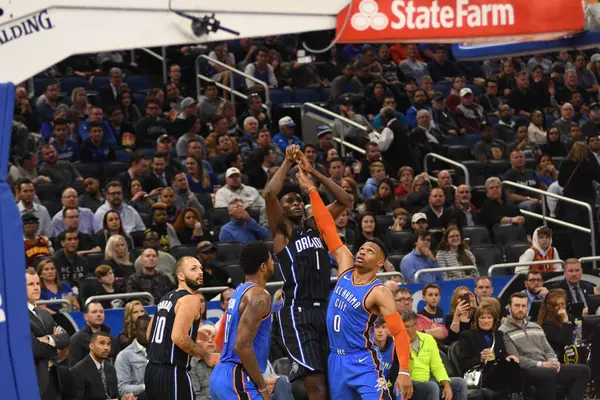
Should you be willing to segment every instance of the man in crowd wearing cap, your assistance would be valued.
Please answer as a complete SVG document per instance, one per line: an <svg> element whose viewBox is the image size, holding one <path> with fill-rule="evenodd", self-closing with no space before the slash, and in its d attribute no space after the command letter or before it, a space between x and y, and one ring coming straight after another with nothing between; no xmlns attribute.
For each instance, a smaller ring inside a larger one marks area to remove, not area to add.
<svg viewBox="0 0 600 400"><path fill-rule="evenodd" d="M327 153L330 149L334 148L333 141L333 134L331 128L327 125L319 125L316 127L318 140L317 151L317 160L322 163L327 157Z"/></svg>
<svg viewBox="0 0 600 400"><path fill-rule="evenodd" d="M170 125L169 129L170 133L177 137L178 137L189 131L190 127L188 123L188 119L193 116L193 117L197 117L197 101L191 97L186 97L180 102L179 106L180 112L176 113L174 118L170 119Z"/></svg>
<svg viewBox="0 0 600 400"><path fill-rule="evenodd" d="M136 143L137 147L152 146L154 141L160 137L161 135L168 134L169 125L166 119L165 119L160 116L161 112L160 104L158 100L154 98L147 98L146 100L145 109L146 115L136 122L134 128L136 136Z"/></svg>
<svg viewBox="0 0 600 400"><path fill-rule="evenodd" d="M417 237L417 232L422 231L428 231L429 223L426 214L421 212L417 212L412 215L410 229L411 227L412 236L404 241L402 245L401 253L406 254L413 250L413 245ZM433 248L438 247L435 242Z"/></svg>
<svg viewBox="0 0 600 400"><path fill-rule="evenodd" d="M231 221L224 225L221 229L219 236L219 241L224 242L240 242L244 244L269 239L269 233L267 229L259 224L251 218L243 201L240 198L231 200L228 207L230 218L231 216Z"/></svg>
<svg viewBox="0 0 600 400"><path fill-rule="evenodd" d="M273 143L277 145L281 150L283 152L285 152L288 146L294 144L298 144L303 150L304 144L298 137L294 135L296 124L291 117L285 116L279 120L279 124L280 132L273 137Z"/></svg>
<svg viewBox="0 0 600 400"><path fill-rule="evenodd" d="M367 132L348 124L340 119L335 120L332 126L332 130L335 137L339 137L354 144L359 147L364 148L369 141L368 134L366 133L373 130L372 126L367 119L362 115L354 113L352 99L348 96L344 96L340 101L339 107L341 116L366 127L367 127Z"/></svg>
<svg viewBox="0 0 600 400"><path fill-rule="evenodd" d="M35 259L41 257L47 257L54 253L52 245L48 238L45 236L37 235L38 225L39 227L38 218L32 213L27 213L22 215L23 230L26 267L30 267L35 268Z"/></svg>
<svg viewBox="0 0 600 400"><path fill-rule="evenodd" d="M197 107L198 111L198 115L202 121L213 121L217 114L217 111L223 100L218 97L218 90L217 86L215 82L211 81L206 84L204 92L204 96L201 96L201 99Z"/></svg>
<svg viewBox="0 0 600 400"><path fill-rule="evenodd" d="M463 88L460 92L460 101L461 101L456 110L456 116L460 127L465 130L467 134L480 133L482 124L486 121L486 117L484 108L474 102L474 96L472 90L469 88Z"/></svg>
<svg viewBox="0 0 600 400"><path fill-rule="evenodd" d="M266 113L266 111L263 107L262 99L258 93L253 93L248 96L247 102L248 106L248 109L242 113L238 120L238 126L244 126L245 124L246 118L251 117L255 118L258 122L258 129L266 128L271 129L271 121Z"/></svg>
<svg viewBox="0 0 600 400"><path fill-rule="evenodd" d="M582 124L581 127L582 135L585 137L596 136L600 136L600 103L595 102L589 105L589 110L590 108L589 115L589 119Z"/></svg>
<svg viewBox="0 0 600 400"><path fill-rule="evenodd" d="M203 287L211 287L226 286L229 279L228 273L218 265L215 260L217 249L210 241L201 241L196 247L196 253L197 259L201 262L203 270Z"/></svg>
<svg viewBox="0 0 600 400"><path fill-rule="evenodd" d="M215 195L215 207L229 207L232 200L237 199L241 199L245 208L253 207L257 207L261 209L261 214L260 221L262 226L266 221L265 201L256 188L244 185L242 183L241 173L238 168L232 167L225 172L225 185L218 190Z"/></svg>

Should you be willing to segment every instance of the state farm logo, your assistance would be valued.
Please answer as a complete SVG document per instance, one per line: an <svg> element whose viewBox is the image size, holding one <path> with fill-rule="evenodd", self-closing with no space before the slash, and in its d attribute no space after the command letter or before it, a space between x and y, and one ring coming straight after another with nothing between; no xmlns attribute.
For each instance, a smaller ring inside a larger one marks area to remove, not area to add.
<svg viewBox="0 0 600 400"><path fill-rule="evenodd" d="M379 6L375 0L362 0L358 6L358 10L351 18L351 25L357 31L364 31L370 28L377 31L382 31L389 27L395 30L406 29L404 28L420 30L431 29L450 29L467 27L472 28L506 26L515 25L515 10L512 4L501 4L495 3L485 4L472 4L470 0L441 1L435 0L429 2L422 0L394 0L390 2L384 2L387 8L380 11ZM482 3L479 1L472 1L476 3Z"/></svg>
<svg viewBox="0 0 600 400"><path fill-rule="evenodd" d="M353 15L351 19L351 24L353 28L359 31L364 31L370 27L376 30L383 30L389 25L388 17L384 14L379 12L378 4L373 0L362 0L359 6L359 12Z"/></svg>

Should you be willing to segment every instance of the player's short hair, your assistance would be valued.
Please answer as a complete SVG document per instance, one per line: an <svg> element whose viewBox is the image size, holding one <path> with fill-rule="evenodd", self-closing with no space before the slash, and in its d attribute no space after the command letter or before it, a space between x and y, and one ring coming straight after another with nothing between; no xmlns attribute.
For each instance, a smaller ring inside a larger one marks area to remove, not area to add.
<svg viewBox="0 0 600 400"><path fill-rule="evenodd" d="M176 274L183 271L183 266L184 268L185 263L188 259L192 259L197 260L195 257L191 256L184 256L180 258L179 258L176 263L175 266L175 272Z"/></svg>
<svg viewBox="0 0 600 400"><path fill-rule="evenodd" d="M388 257L388 250L386 246L383 241L377 238L373 238L368 240L367 239L366 243L369 242L376 244L381 250L384 255L384 262Z"/></svg>
<svg viewBox="0 0 600 400"><path fill-rule="evenodd" d="M240 265L244 271L245 275L253 275L257 273L260 267L263 263L267 263L269 259L270 253L269 249L267 245L261 242L253 242L244 246L241 252L239 262L240 260Z"/></svg>
<svg viewBox="0 0 600 400"><path fill-rule="evenodd" d="M302 192L300 186L295 184L287 183L288 184L284 184L284 185L281 191L280 191L278 195L278 199L280 200L285 196L290 193L296 193L300 195L301 195Z"/></svg>

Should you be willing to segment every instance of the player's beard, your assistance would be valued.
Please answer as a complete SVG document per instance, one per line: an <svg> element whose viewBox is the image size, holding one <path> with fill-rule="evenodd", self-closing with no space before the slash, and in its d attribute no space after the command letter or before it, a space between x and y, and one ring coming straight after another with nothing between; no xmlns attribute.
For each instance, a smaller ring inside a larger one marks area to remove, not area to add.
<svg viewBox="0 0 600 400"><path fill-rule="evenodd" d="M186 277L185 282L186 280L186 284L190 289L195 290L196 290L203 286L203 285L201 282L200 285L197 281L197 280L190 279Z"/></svg>

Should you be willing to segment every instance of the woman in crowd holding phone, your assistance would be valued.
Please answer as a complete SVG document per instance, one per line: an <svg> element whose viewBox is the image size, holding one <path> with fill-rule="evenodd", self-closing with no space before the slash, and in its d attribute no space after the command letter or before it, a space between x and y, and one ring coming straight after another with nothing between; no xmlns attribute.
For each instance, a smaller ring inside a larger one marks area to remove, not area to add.
<svg viewBox="0 0 600 400"><path fill-rule="evenodd" d="M216 240L211 233L204 227L202 222L203 220L202 216L198 210L188 207L183 210L178 216L173 225L173 227L180 241L181 245L187 245L196 244L202 241L208 241L212 242Z"/></svg>
<svg viewBox="0 0 600 400"><path fill-rule="evenodd" d="M456 288L451 297L450 312L445 318L445 324L448 330L448 336L446 340L446 344L450 345L459 339L459 333L471 329L473 322L473 318L476 307L476 300L474 294L465 286L460 286Z"/></svg>

